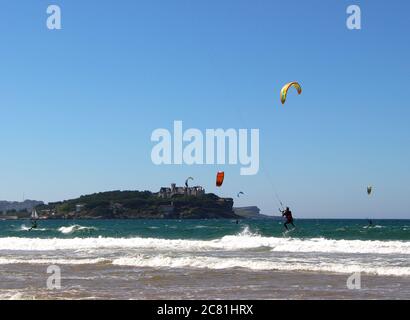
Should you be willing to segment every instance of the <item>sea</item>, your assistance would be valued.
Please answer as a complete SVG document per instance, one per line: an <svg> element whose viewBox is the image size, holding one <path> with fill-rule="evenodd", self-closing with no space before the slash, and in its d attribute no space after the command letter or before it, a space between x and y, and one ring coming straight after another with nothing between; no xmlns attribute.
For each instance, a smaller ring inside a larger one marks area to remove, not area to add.
<svg viewBox="0 0 410 320"><path fill-rule="evenodd" d="M318 219L295 219L296 229L285 231L282 220L266 219L258 220L40 220L37 229L29 230L31 222L22 220L0 220L0 299L222 299L410 299L410 220L373 220L371 224L366 220Z"/></svg>

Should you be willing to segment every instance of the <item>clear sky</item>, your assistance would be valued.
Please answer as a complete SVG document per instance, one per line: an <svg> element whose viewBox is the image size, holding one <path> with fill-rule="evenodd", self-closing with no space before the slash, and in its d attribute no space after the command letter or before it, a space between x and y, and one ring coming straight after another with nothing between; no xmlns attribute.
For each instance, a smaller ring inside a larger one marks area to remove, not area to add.
<svg viewBox="0 0 410 320"><path fill-rule="evenodd" d="M359 217L410 218L410 115L408 89L410 82L409 1L272 1L215 0L197 1L94 1L88 0L10 1L0 3L0 105L1 115L0 138L0 199L21 200L24 192L26 198L53 201L105 190L146 189L155 191L172 182L182 185L187 176L191 176L209 192L234 197L241 190L246 195L234 201L236 206L257 205L267 214L278 213L274 192L293 210L296 217ZM155 166L151 161L151 132L158 128L172 129L173 120L182 120L185 128L255 128L260 129L261 170L254 176L239 176L239 166ZM61 5L63 29L51 31L46 28L46 9L49 4ZM349 4L359 4L362 12L362 30L348 30L346 9ZM298 80L304 89L301 96L292 91L285 106L280 105L279 91L284 83ZM215 172L225 170L226 180L222 188L215 188ZM369 198L366 193L367 184L374 185L374 195Z"/></svg>

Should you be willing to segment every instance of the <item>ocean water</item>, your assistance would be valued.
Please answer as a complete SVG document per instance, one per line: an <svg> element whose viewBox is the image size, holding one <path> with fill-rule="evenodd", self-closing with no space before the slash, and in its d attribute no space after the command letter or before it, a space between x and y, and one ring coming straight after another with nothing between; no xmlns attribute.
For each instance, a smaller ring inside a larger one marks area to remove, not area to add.
<svg viewBox="0 0 410 320"><path fill-rule="evenodd" d="M0 221L0 298L48 299L53 298L95 298L156 299L198 298L247 299L337 298L384 298L393 299L410 298L410 220L373 220L371 227L366 220L299 220L295 221L296 229L285 233L281 220L271 220L209 220L55 220L39 221L39 228L28 232L29 221ZM46 286L47 275L46 268L52 264L62 268L62 290L50 292ZM346 278L359 271L364 282L361 290L353 291L346 287Z"/></svg>

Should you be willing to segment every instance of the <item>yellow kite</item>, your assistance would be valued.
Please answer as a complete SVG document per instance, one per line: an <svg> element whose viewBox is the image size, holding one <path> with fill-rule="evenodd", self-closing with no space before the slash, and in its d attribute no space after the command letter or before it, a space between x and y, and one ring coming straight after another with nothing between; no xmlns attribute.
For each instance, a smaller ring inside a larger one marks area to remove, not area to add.
<svg viewBox="0 0 410 320"><path fill-rule="evenodd" d="M288 89L293 86L294 87L295 87L299 95L300 93L301 95L302 89L298 82L291 82L289 83L288 83L281 89L280 96L282 104L284 104L286 100Z"/></svg>

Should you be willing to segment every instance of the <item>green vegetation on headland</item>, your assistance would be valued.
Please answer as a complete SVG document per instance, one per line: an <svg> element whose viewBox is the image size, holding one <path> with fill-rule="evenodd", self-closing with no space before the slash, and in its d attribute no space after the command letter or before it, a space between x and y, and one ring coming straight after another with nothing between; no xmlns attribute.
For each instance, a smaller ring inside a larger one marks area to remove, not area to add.
<svg viewBox="0 0 410 320"><path fill-rule="evenodd" d="M221 198L213 194L206 194L199 196L174 195L173 197L166 199L159 197L157 193L153 193L149 191L110 191L80 196L79 198L37 206L36 208L41 218L56 219L125 219L153 218L158 219L164 218L175 219L206 219L221 218L236 219L241 217L233 212L233 198Z"/></svg>

